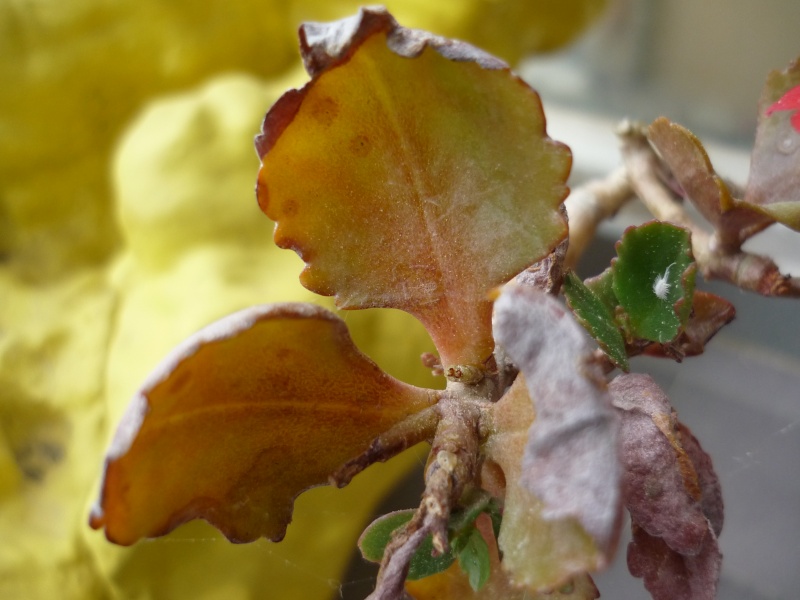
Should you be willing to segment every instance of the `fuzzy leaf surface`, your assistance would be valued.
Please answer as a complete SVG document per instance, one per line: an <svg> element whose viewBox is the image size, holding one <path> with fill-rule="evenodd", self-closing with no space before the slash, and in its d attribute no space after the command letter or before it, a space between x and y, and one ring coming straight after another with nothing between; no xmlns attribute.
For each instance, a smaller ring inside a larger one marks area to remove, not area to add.
<svg viewBox="0 0 800 600"><path fill-rule="evenodd" d="M107 454L105 475L100 498L90 518L93 528L105 527L108 539L126 546L141 538L163 535L189 519L205 518L232 541L247 542L262 537L280 541L291 518L294 497L310 487L325 484L330 473L347 460L363 452L374 437L407 416L434 403L435 392L409 386L388 376L353 345L343 321L328 311L308 304L277 304L250 308L218 321L189 338L166 358L134 397Z"/></svg>
<svg viewBox="0 0 800 600"><path fill-rule="evenodd" d="M631 574L644 579L644 584L655 600L682 598L715 599L722 557L716 540L722 528L724 512L720 485L710 458L687 427L679 423L666 395L648 375L628 374L615 378L608 387L622 416L621 439L626 472L624 479L625 503L631 515L633 538L628 547L627 561Z"/></svg>
<svg viewBox="0 0 800 600"><path fill-rule="evenodd" d="M681 554L669 547L665 540L648 534L646 530L634 523L633 528L633 538L628 547L627 561L630 572L634 577L643 578L645 586L654 600L690 599L695 600L715 600L717 596L717 586L720 574L722 557L713 531L709 531L697 553L692 555Z"/></svg>
<svg viewBox="0 0 800 600"><path fill-rule="evenodd" d="M741 205L735 206L735 202L728 187L716 173L702 144L691 132L661 116L648 127L648 139L653 144L669 167L686 195L706 219L715 227L722 242L731 248L736 249L750 236L772 222L771 218L751 208Z"/></svg>
<svg viewBox="0 0 800 600"><path fill-rule="evenodd" d="M684 329L677 339L675 344L685 356L695 356L703 353L706 345L722 327L731 322L735 317L735 307L725 299L710 293L702 291L695 291L693 295L691 315ZM657 356L670 356L661 345L651 344L645 350L646 354Z"/></svg>
<svg viewBox="0 0 800 600"><path fill-rule="evenodd" d="M429 330L445 364L481 364L492 351L490 290L548 254L566 234L566 224L557 209L567 193L565 182L572 159L567 147L548 139L539 96L511 72L504 63L470 46L401 27L383 9L363 9L357 17L328 25L305 26L301 31L304 59L313 79L302 89L288 92L269 110L256 144L262 163L257 186L260 207L276 222L275 243L296 251L307 264L300 278L304 286L322 295L333 295L341 308L394 307L414 314Z"/></svg>
<svg viewBox="0 0 800 600"><path fill-rule="evenodd" d="M518 381L497 405L498 419L503 422L503 411L520 412L525 395L535 408L536 417L528 431L522 413L516 420L516 424L487 444L489 454L503 469L507 483L505 511L499 539L505 565L516 582L541 589L554 586L576 572L601 568L613 552L619 532L621 470L617 456L616 419L598 369L587 360L592 354L591 341L566 308L550 296L528 287L513 287L505 290L495 304L495 336L527 381L525 389L518 389ZM569 550L573 553L563 564L558 564L561 553Z"/></svg>
<svg viewBox="0 0 800 600"><path fill-rule="evenodd" d="M524 376L521 372L510 388L499 401L491 406L492 430L485 445L486 461L485 468L500 469L505 487L495 491L505 493L503 516L497 543L503 555L502 568L513 585L532 591L551 589L567 582L577 573L595 570L603 566L606 560L591 537L575 519L549 520L543 517L544 503L521 484L522 462L529 435L529 430L534 421L534 408Z"/></svg>
<svg viewBox="0 0 800 600"><path fill-rule="evenodd" d="M545 502L544 518L555 520L575 518L597 542L599 548L609 552L615 543L620 505L619 484L621 472L616 450L616 417L599 368L590 362L593 348L585 332L566 309L551 296L529 287L508 288L497 301L495 311L495 330L497 339L524 375L538 417L531 427L522 466L522 485Z"/></svg>
<svg viewBox="0 0 800 600"><path fill-rule="evenodd" d="M800 115L800 58L783 70L770 72L759 102L759 118L745 198L746 205L759 209L778 221L796 230L800 230Z"/></svg>
<svg viewBox="0 0 800 600"><path fill-rule="evenodd" d="M581 324L598 343L607 356L619 367L627 372L630 368L624 339L616 322L613 313L603 299L583 283L574 272L570 272L564 280L563 289L567 302Z"/></svg>
<svg viewBox="0 0 800 600"><path fill-rule="evenodd" d="M687 230L668 223L654 221L637 227L628 227L616 247L618 258L612 262L613 290L626 314L629 332L632 337L664 343L674 339L688 320L694 288L695 267L692 259L690 235ZM654 286L658 278L662 278L666 275L667 288L663 299L657 295Z"/></svg>
<svg viewBox="0 0 800 600"><path fill-rule="evenodd" d="M702 503L703 493L698 475L691 457L684 448L677 418L666 395L650 376L639 374L620 375L611 382L609 390L622 417L621 436L622 455L625 467L624 486L625 502L633 520L651 535L662 538L667 545L679 554L696 555L703 546L709 527Z"/></svg>

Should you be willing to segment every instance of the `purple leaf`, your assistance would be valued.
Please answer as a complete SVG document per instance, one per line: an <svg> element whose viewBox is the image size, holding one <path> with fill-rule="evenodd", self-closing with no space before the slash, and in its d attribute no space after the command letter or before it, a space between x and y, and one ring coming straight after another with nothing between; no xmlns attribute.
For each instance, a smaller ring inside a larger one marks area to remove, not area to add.
<svg viewBox="0 0 800 600"><path fill-rule="evenodd" d="M723 506L720 486L710 458L703 450L688 428L679 423L666 395L648 375L628 374L617 377L609 386L614 403L622 415L621 436L625 468L624 485L625 502L632 519L633 539L628 548L628 566L632 575L643 578L645 586L655 600L714 600L722 561L717 541L723 522Z"/></svg>
<svg viewBox="0 0 800 600"><path fill-rule="evenodd" d="M630 572L636 577L643 578L645 586L655 600L713 600L717 598L717 583L719 576L722 556L719 551L716 536L710 531L698 553L693 556L686 556L672 550L662 539L650 536L643 528L633 524L633 538L628 547L627 559Z"/></svg>
<svg viewBox="0 0 800 600"><path fill-rule="evenodd" d="M620 432L622 455L625 472L623 476L623 490L625 503L634 521L646 530L649 535L663 538L669 547L683 554L697 554L702 546L708 529L707 520L702 510L700 485L691 460L681 445L677 419L667 397L650 376L639 374L620 375L613 380L609 387L615 406L620 409L622 420Z"/></svg>
<svg viewBox="0 0 800 600"><path fill-rule="evenodd" d="M575 518L592 537L603 552L610 553L615 547L619 529L621 471L617 454L617 422L599 367L590 361L594 347L583 329L556 299L533 288L513 287L505 290L495 304L495 337L524 375L536 412L536 419L531 427L523 459L521 484L544 502L543 518L550 520Z"/></svg>

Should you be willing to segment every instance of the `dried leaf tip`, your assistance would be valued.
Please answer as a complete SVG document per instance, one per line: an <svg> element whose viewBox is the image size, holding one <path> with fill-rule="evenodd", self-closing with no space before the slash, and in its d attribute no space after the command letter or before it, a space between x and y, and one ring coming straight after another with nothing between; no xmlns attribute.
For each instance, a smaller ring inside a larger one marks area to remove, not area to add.
<svg viewBox="0 0 800 600"><path fill-rule="evenodd" d="M334 65L345 61L364 40L377 33L386 34L388 47L399 56L413 58L421 54L426 47L431 47L446 58L459 61L472 61L487 69L509 69L508 65L503 61L465 42L452 40L421 30L402 27L384 7L379 6L361 7L357 15L328 23L311 22L303 24L299 31L302 56L306 70L313 77Z"/></svg>

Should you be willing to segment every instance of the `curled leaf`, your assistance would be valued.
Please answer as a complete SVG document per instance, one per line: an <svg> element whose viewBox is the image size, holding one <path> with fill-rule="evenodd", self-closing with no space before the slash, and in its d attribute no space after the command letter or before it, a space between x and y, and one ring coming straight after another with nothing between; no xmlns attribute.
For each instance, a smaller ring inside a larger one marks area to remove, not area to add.
<svg viewBox="0 0 800 600"><path fill-rule="evenodd" d="M645 587L655 600L673 600L680 599L703 600L715 600L717 596L717 585L720 574L722 558L714 532L710 531L696 554L688 555L676 552L662 539L648 534L646 530L634 523L633 528L633 538L628 547L627 559L629 570L633 576L643 578Z"/></svg>
<svg viewBox="0 0 800 600"><path fill-rule="evenodd" d="M708 528L701 504L701 492L697 475L691 460L683 448L678 430L677 419L667 397L649 375L629 374L616 377L608 388L622 417L621 436L622 457L625 468L623 479L626 505L634 521L640 525L651 535L662 537L671 548L686 555L698 552L703 543Z"/></svg>
<svg viewBox="0 0 800 600"><path fill-rule="evenodd" d="M722 529L723 509L720 486L709 457L688 429L679 423L666 395L648 375L626 374L615 378L608 387L622 418L621 434L623 459L625 467L624 483L625 503L631 515L634 538L628 549L628 566L634 576L644 578L645 586L656 600L686 598L715 599L721 559L716 537Z"/></svg>
<svg viewBox="0 0 800 600"><path fill-rule="evenodd" d="M745 205L764 212L776 220L796 230L800 230L800 126L800 108L798 101L800 95L800 58L781 71L773 71L769 74L759 102L759 117L745 197Z"/></svg>
<svg viewBox="0 0 800 600"><path fill-rule="evenodd" d="M262 537L280 541L290 521L294 497L310 487L326 483L329 476L340 464L364 451L372 439L402 419L436 402L435 393L403 384L384 373L354 346L343 322L329 311L307 304L278 304L250 308L221 320L189 338L164 361L134 397L108 451L101 497L90 518L93 528L105 527L107 538L125 546L141 538L163 535L187 520L205 518L232 541L247 542Z"/></svg>
<svg viewBox="0 0 800 600"><path fill-rule="evenodd" d="M551 296L528 287L512 287L504 291L495 304L495 333L498 341L523 374L536 411L536 419L531 426L525 446L519 481L506 472L508 484L506 510L500 536L501 549L507 553L507 535L525 536L524 529L512 534L508 532L510 506L517 497L530 493L542 501L541 517L548 521L571 523L588 535L597 553L594 568L602 566L614 550L619 530L621 471L617 455L616 419L598 366L590 361L593 350L584 331L572 318L569 312Z"/></svg>
<svg viewBox="0 0 800 600"><path fill-rule="evenodd" d="M491 305L486 293L544 256L566 235L566 225L558 209L567 192L565 181L571 162L569 150L548 138L539 96L511 72L502 62L466 44L403 28L383 9L368 8L353 18L330 24L305 25L301 30L302 51L312 79L304 88L286 93L267 114L256 146L262 161L257 187L260 207L276 222L275 241L281 247L294 249L307 264L300 281L308 288L323 295L334 295L341 308L398 307L418 317L430 332L445 364L481 364L492 354Z"/></svg>
<svg viewBox="0 0 800 600"><path fill-rule="evenodd" d="M702 144L691 132L661 116L648 127L648 139L655 147L672 172L685 194L700 212L715 227L719 241L732 251L737 250L745 240L773 222L771 218L745 205L734 205L734 200L728 187L716 173Z"/></svg>
<svg viewBox="0 0 800 600"><path fill-rule="evenodd" d="M524 375L520 374L503 397L491 407L492 430L485 445L486 460L482 474L482 484L495 493L505 495L502 521L497 541L503 556L502 567L511 583L530 592L548 590L566 583L577 573L600 568L605 560L590 536L574 519L548 520L542 516L544 503L521 484L522 462L531 426L534 421L534 407L528 391Z"/></svg>

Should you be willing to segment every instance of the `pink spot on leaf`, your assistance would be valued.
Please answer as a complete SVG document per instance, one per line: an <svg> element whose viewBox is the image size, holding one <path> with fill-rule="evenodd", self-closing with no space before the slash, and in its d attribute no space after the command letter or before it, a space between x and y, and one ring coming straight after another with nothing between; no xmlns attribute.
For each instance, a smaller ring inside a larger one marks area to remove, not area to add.
<svg viewBox="0 0 800 600"><path fill-rule="evenodd" d="M787 92L777 101L768 107L765 114L769 117L775 112L780 111L800 111L800 85L792 88ZM791 124L794 129L800 133L800 112L795 112L790 119Z"/></svg>

